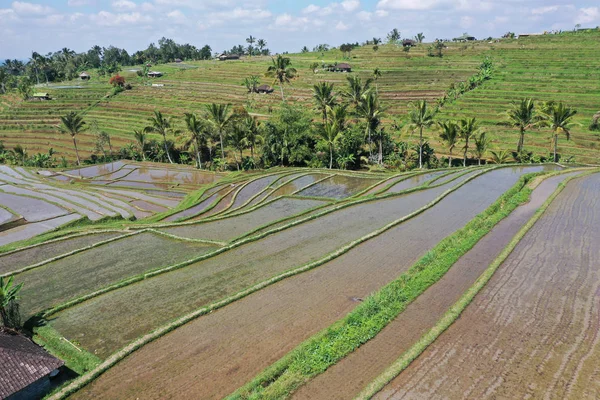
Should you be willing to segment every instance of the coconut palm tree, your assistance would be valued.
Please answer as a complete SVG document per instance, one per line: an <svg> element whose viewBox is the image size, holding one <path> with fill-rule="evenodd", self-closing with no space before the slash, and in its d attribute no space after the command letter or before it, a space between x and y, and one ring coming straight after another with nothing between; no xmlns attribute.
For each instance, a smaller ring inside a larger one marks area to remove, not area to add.
<svg viewBox="0 0 600 400"><path fill-rule="evenodd" d="M335 103L335 98L333 94L333 83L323 82L319 82L313 86L313 98L316 107L322 114L323 123L325 124L327 119L327 110L332 107Z"/></svg>
<svg viewBox="0 0 600 400"><path fill-rule="evenodd" d="M345 129L347 113L346 106L344 105L336 105L333 107L328 107L328 118L322 129L318 133L326 143L329 149L330 156L329 169L332 169L333 163L333 154L334 148L338 141L341 137Z"/></svg>
<svg viewBox="0 0 600 400"><path fill-rule="evenodd" d="M362 97L366 92L370 90L370 86L373 81L371 78L367 78L363 86L361 78L357 75L346 76L348 83L348 87L346 92L342 92L342 96L346 98L350 104L356 107L361 101Z"/></svg>
<svg viewBox="0 0 600 400"><path fill-rule="evenodd" d="M246 130L244 124L240 123L236 123L231 126L230 132L227 138L230 146L239 152L240 158L239 162L234 152L234 157L236 162L237 170L240 171L240 165L243 160L243 151L246 147Z"/></svg>
<svg viewBox="0 0 600 400"><path fill-rule="evenodd" d="M285 101L284 95L283 88L284 83L290 83L297 75L297 70L291 66L291 62L290 58L277 55L277 57L272 59L272 65L269 66L265 76L274 78L274 82L278 82L281 90L282 101Z"/></svg>
<svg viewBox="0 0 600 400"><path fill-rule="evenodd" d="M377 83L378 79L382 76L382 73L380 69L379 68L375 68L372 73L373 79L375 82L376 94L378 94L378 87Z"/></svg>
<svg viewBox="0 0 600 400"><path fill-rule="evenodd" d="M252 56L253 48L253 46L254 42L255 44L256 38L251 35L247 38L246 37L246 42L249 43L248 50L249 55Z"/></svg>
<svg viewBox="0 0 600 400"><path fill-rule="evenodd" d="M18 328L17 326L13 326L12 321L10 314L10 309L13 304L18 300L18 295L21 289L22 289L23 283L16 285L13 284L13 276L6 278L0 276L0 315L3 325L10 328Z"/></svg>
<svg viewBox="0 0 600 400"><path fill-rule="evenodd" d="M185 113L185 120L187 131L189 135L186 144L186 148L193 144L196 156L197 169L202 169L201 148L207 143L210 130L208 121L202 119L198 119L194 113Z"/></svg>
<svg viewBox="0 0 600 400"><path fill-rule="evenodd" d="M486 136L486 132L482 132L474 138L475 148L474 153L478 160L478 165L481 165L481 158L483 158L489 147L490 139Z"/></svg>
<svg viewBox="0 0 600 400"><path fill-rule="evenodd" d="M398 30L397 28L393 28L393 30L388 33L387 38L388 43L394 44L395 43L400 40L401 36L401 34Z"/></svg>
<svg viewBox="0 0 600 400"><path fill-rule="evenodd" d="M146 141L147 137L146 133L142 130L134 130L133 133L134 133L134 137L140 150L140 152L142 156L143 161L146 161Z"/></svg>
<svg viewBox="0 0 600 400"><path fill-rule="evenodd" d="M458 124L454 121L446 121L444 122L439 122L438 124L441 129L440 139L445 143L447 147L449 152L449 156L448 167L452 167L452 153L458 142L459 136L459 131Z"/></svg>
<svg viewBox="0 0 600 400"><path fill-rule="evenodd" d="M507 162L509 160L510 154L508 150L501 150L499 151L490 151L490 152L492 156L491 162L495 164L503 164Z"/></svg>
<svg viewBox="0 0 600 400"><path fill-rule="evenodd" d="M467 157L469 146L469 141L472 137L478 130L478 124L475 118L466 118L459 121L459 129L460 137L465 141L465 145L463 147L464 152L463 159L463 166L466 167Z"/></svg>
<svg viewBox="0 0 600 400"><path fill-rule="evenodd" d="M173 164L169 151L167 141L167 135L172 133L176 133L172 128L171 117L164 117L160 111L155 110L154 115L150 119L150 125L143 129L145 133L151 133L151 132L160 134L163 138L163 143L165 152L170 163Z"/></svg>
<svg viewBox="0 0 600 400"><path fill-rule="evenodd" d="M76 139L76 135L82 131L84 127L85 123L82 117L75 112L70 112L66 115L60 117L62 125L59 126L59 131L62 133L67 133L71 135L73 142L76 154L77 162L78 165L81 165L80 158L78 152L77 144Z"/></svg>
<svg viewBox="0 0 600 400"><path fill-rule="evenodd" d="M205 106L207 113L208 118L212 121L215 127L218 132L220 140L221 154L223 162L225 160L224 149L224 139L223 135L225 130L231 119L233 115L229 113L230 104L219 104L213 103Z"/></svg>
<svg viewBox="0 0 600 400"><path fill-rule="evenodd" d="M418 33L415 37L415 41L419 43L422 43L425 38L424 34L422 33Z"/></svg>
<svg viewBox="0 0 600 400"><path fill-rule="evenodd" d="M522 153L523 149L525 132L534 126L536 121L534 100L530 98L523 98L520 102L512 104L512 108L506 112L511 125L519 128L520 134L517 149L517 153Z"/></svg>
<svg viewBox="0 0 600 400"><path fill-rule="evenodd" d="M257 42L257 46L259 49L259 50L261 53L262 54L263 49L266 47L267 43L264 39L258 39Z"/></svg>
<svg viewBox="0 0 600 400"><path fill-rule="evenodd" d="M416 103L411 104L411 110L409 113L409 122L408 129L414 131L418 129L419 131L419 168L423 168L422 158L423 148L423 130L434 124L434 115L436 114L428 109L426 100L421 100Z"/></svg>
<svg viewBox="0 0 600 400"><path fill-rule="evenodd" d="M554 162L557 162L557 145L559 133L565 133L567 140L570 140L570 131L574 124L572 121L573 116L577 114L576 110L566 106L561 102L555 104L551 104L545 112L544 120L543 121L544 125L549 126L553 133L552 137L553 153L553 158Z"/></svg>
<svg viewBox="0 0 600 400"><path fill-rule="evenodd" d="M248 116L244 121L244 127L246 132L243 145L250 149L251 153L251 157L254 161L254 148L258 145L264 143L264 137L260 133L260 124L256 117L252 117Z"/></svg>
<svg viewBox="0 0 600 400"><path fill-rule="evenodd" d="M382 112L379 101L378 96L372 92L368 91L361 98L356 110L357 115L364 119L366 123L366 136L368 139L370 157L372 157L372 136L380 125ZM379 141L379 145L378 164L382 164L383 159L382 148L382 139L380 136Z"/></svg>

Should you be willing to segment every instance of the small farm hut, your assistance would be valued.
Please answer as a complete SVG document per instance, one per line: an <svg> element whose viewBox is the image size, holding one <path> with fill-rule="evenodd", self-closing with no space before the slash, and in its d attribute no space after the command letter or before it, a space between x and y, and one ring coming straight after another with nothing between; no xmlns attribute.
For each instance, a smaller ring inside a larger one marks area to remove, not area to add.
<svg viewBox="0 0 600 400"><path fill-rule="evenodd" d="M266 94L272 93L274 90L271 86L264 84L256 88L256 91L257 93Z"/></svg>
<svg viewBox="0 0 600 400"><path fill-rule="evenodd" d="M416 41L411 39L404 39L402 42L402 46L405 47L411 47L416 46Z"/></svg>
<svg viewBox="0 0 600 400"><path fill-rule="evenodd" d="M163 73L158 71L149 71L148 73L148 77L150 77L154 78L163 76Z"/></svg>
<svg viewBox="0 0 600 400"><path fill-rule="evenodd" d="M53 380L59 374L64 362L54 357L23 335L4 332L0 330L0 398L6 398L12 400L42 398L54 388Z"/></svg>
<svg viewBox="0 0 600 400"><path fill-rule="evenodd" d="M173 61L175 61L175 63L180 63L183 61L179 58L177 58Z"/></svg>
<svg viewBox="0 0 600 400"><path fill-rule="evenodd" d="M236 60L240 59L240 56L236 54L228 54L222 53L217 57L220 61L231 60Z"/></svg>
<svg viewBox="0 0 600 400"><path fill-rule="evenodd" d="M351 72L351 66L347 63L340 63L335 66L335 71L340 72Z"/></svg>
<svg viewBox="0 0 600 400"><path fill-rule="evenodd" d="M84 71L79 74L79 78L82 80L90 80L91 76L86 72Z"/></svg>
<svg viewBox="0 0 600 400"><path fill-rule="evenodd" d="M31 99L43 101L44 100L51 100L51 98L49 94L45 92L41 92L37 93L34 93Z"/></svg>

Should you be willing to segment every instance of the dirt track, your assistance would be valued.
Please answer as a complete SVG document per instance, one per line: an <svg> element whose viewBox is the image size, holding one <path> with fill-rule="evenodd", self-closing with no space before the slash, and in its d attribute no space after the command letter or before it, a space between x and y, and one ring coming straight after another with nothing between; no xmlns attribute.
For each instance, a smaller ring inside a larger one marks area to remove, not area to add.
<svg viewBox="0 0 600 400"><path fill-rule="evenodd" d="M471 250L455 263L442 279L428 289L412 303L390 324L373 339L301 388L292 398L297 399L351 399L407 350L440 319L443 315L475 281L488 266L508 244L514 236L553 192L562 181L573 174L563 174L546 180L532 193L531 200L526 204L519 207L476 244Z"/></svg>
<svg viewBox="0 0 600 400"><path fill-rule="evenodd" d="M518 245L482 291L453 325L410 366L377 395L376 399L469 398L518 398L571 399L598 398L600 394L600 214L600 173L570 183Z"/></svg>
<svg viewBox="0 0 600 400"><path fill-rule="evenodd" d="M73 397L78 398L200 398L205 399L220 398L231 392L292 349L299 343L340 318L356 306L356 298L362 298L398 276L441 239L462 226L471 218L486 208L502 193L516 182L518 175L505 170L491 172L451 194L438 205L418 216L355 248L344 255L312 271L292 277L264 289L211 314L200 318L147 345L110 370ZM464 198L469 198L470 206L464 207Z"/></svg>

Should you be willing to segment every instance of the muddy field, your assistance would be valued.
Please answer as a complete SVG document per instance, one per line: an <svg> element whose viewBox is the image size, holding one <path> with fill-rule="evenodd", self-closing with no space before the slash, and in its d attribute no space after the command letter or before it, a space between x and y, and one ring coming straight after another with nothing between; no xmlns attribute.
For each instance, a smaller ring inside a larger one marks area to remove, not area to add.
<svg viewBox="0 0 600 400"><path fill-rule="evenodd" d="M379 375L427 332L476 280L480 275L508 244L564 179L580 172L574 172L546 179L534 191L529 202L519 207L476 244L469 252L459 259L445 275L416 299L391 323L373 339L314 379L294 394L293 399L352 399L369 383Z"/></svg>
<svg viewBox="0 0 600 400"><path fill-rule="evenodd" d="M279 282L213 313L200 318L143 347L78 393L74 398L94 398L98 396L126 398L163 398L177 396L191 398L219 398L231 392L307 338L340 318L356 306L359 300L399 275L440 240L460 227L488 206L515 182L522 173L531 172L532 168L517 171L505 170L494 171L469 183L429 210L373 239L368 241L314 270ZM467 196L471 205L468 209L463 206ZM178 357L171 357L176 350Z"/></svg>
<svg viewBox="0 0 600 400"><path fill-rule="evenodd" d="M600 397L600 270L600 248L597 243L600 236L600 173L571 182L522 240L485 287L452 326L413 363L377 395L377 399L506 398L591 399Z"/></svg>

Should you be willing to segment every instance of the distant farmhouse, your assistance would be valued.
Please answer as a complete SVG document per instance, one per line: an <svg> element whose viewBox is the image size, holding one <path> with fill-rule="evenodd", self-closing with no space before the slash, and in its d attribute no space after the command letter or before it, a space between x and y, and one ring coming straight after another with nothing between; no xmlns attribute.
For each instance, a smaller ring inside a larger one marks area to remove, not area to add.
<svg viewBox="0 0 600 400"><path fill-rule="evenodd" d="M469 35L465 33L461 36L453 39L452 40L456 42L461 42L474 41L477 39L473 36Z"/></svg>
<svg viewBox="0 0 600 400"><path fill-rule="evenodd" d="M31 99L36 100L42 101L45 100L51 100L49 93L43 92L37 92L32 95Z"/></svg>
<svg viewBox="0 0 600 400"><path fill-rule="evenodd" d="M518 35L518 38L522 38L536 36L541 36L544 34L542 33L523 33Z"/></svg>
<svg viewBox="0 0 600 400"><path fill-rule="evenodd" d="M236 60L240 59L240 56L236 54L228 54L222 53L217 57L220 61L231 60Z"/></svg>
<svg viewBox="0 0 600 400"><path fill-rule="evenodd" d="M271 86L264 84L256 88L256 91L257 93L266 94L272 93L274 90Z"/></svg>
<svg viewBox="0 0 600 400"><path fill-rule="evenodd" d="M332 64L328 65L325 69L330 72L351 72L351 66L347 63L341 63L334 65Z"/></svg>
<svg viewBox="0 0 600 400"><path fill-rule="evenodd" d="M402 42L402 46L405 47L411 47L416 46L417 42L415 40L409 39L404 39Z"/></svg>
<svg viewBox="0 0 600 400"><path fill-rule="evenodd" d="M64 362L52 356L23 335L0 332L0 398L14 400L42 398L55 387L52 381L59 373Z"/></svg>

